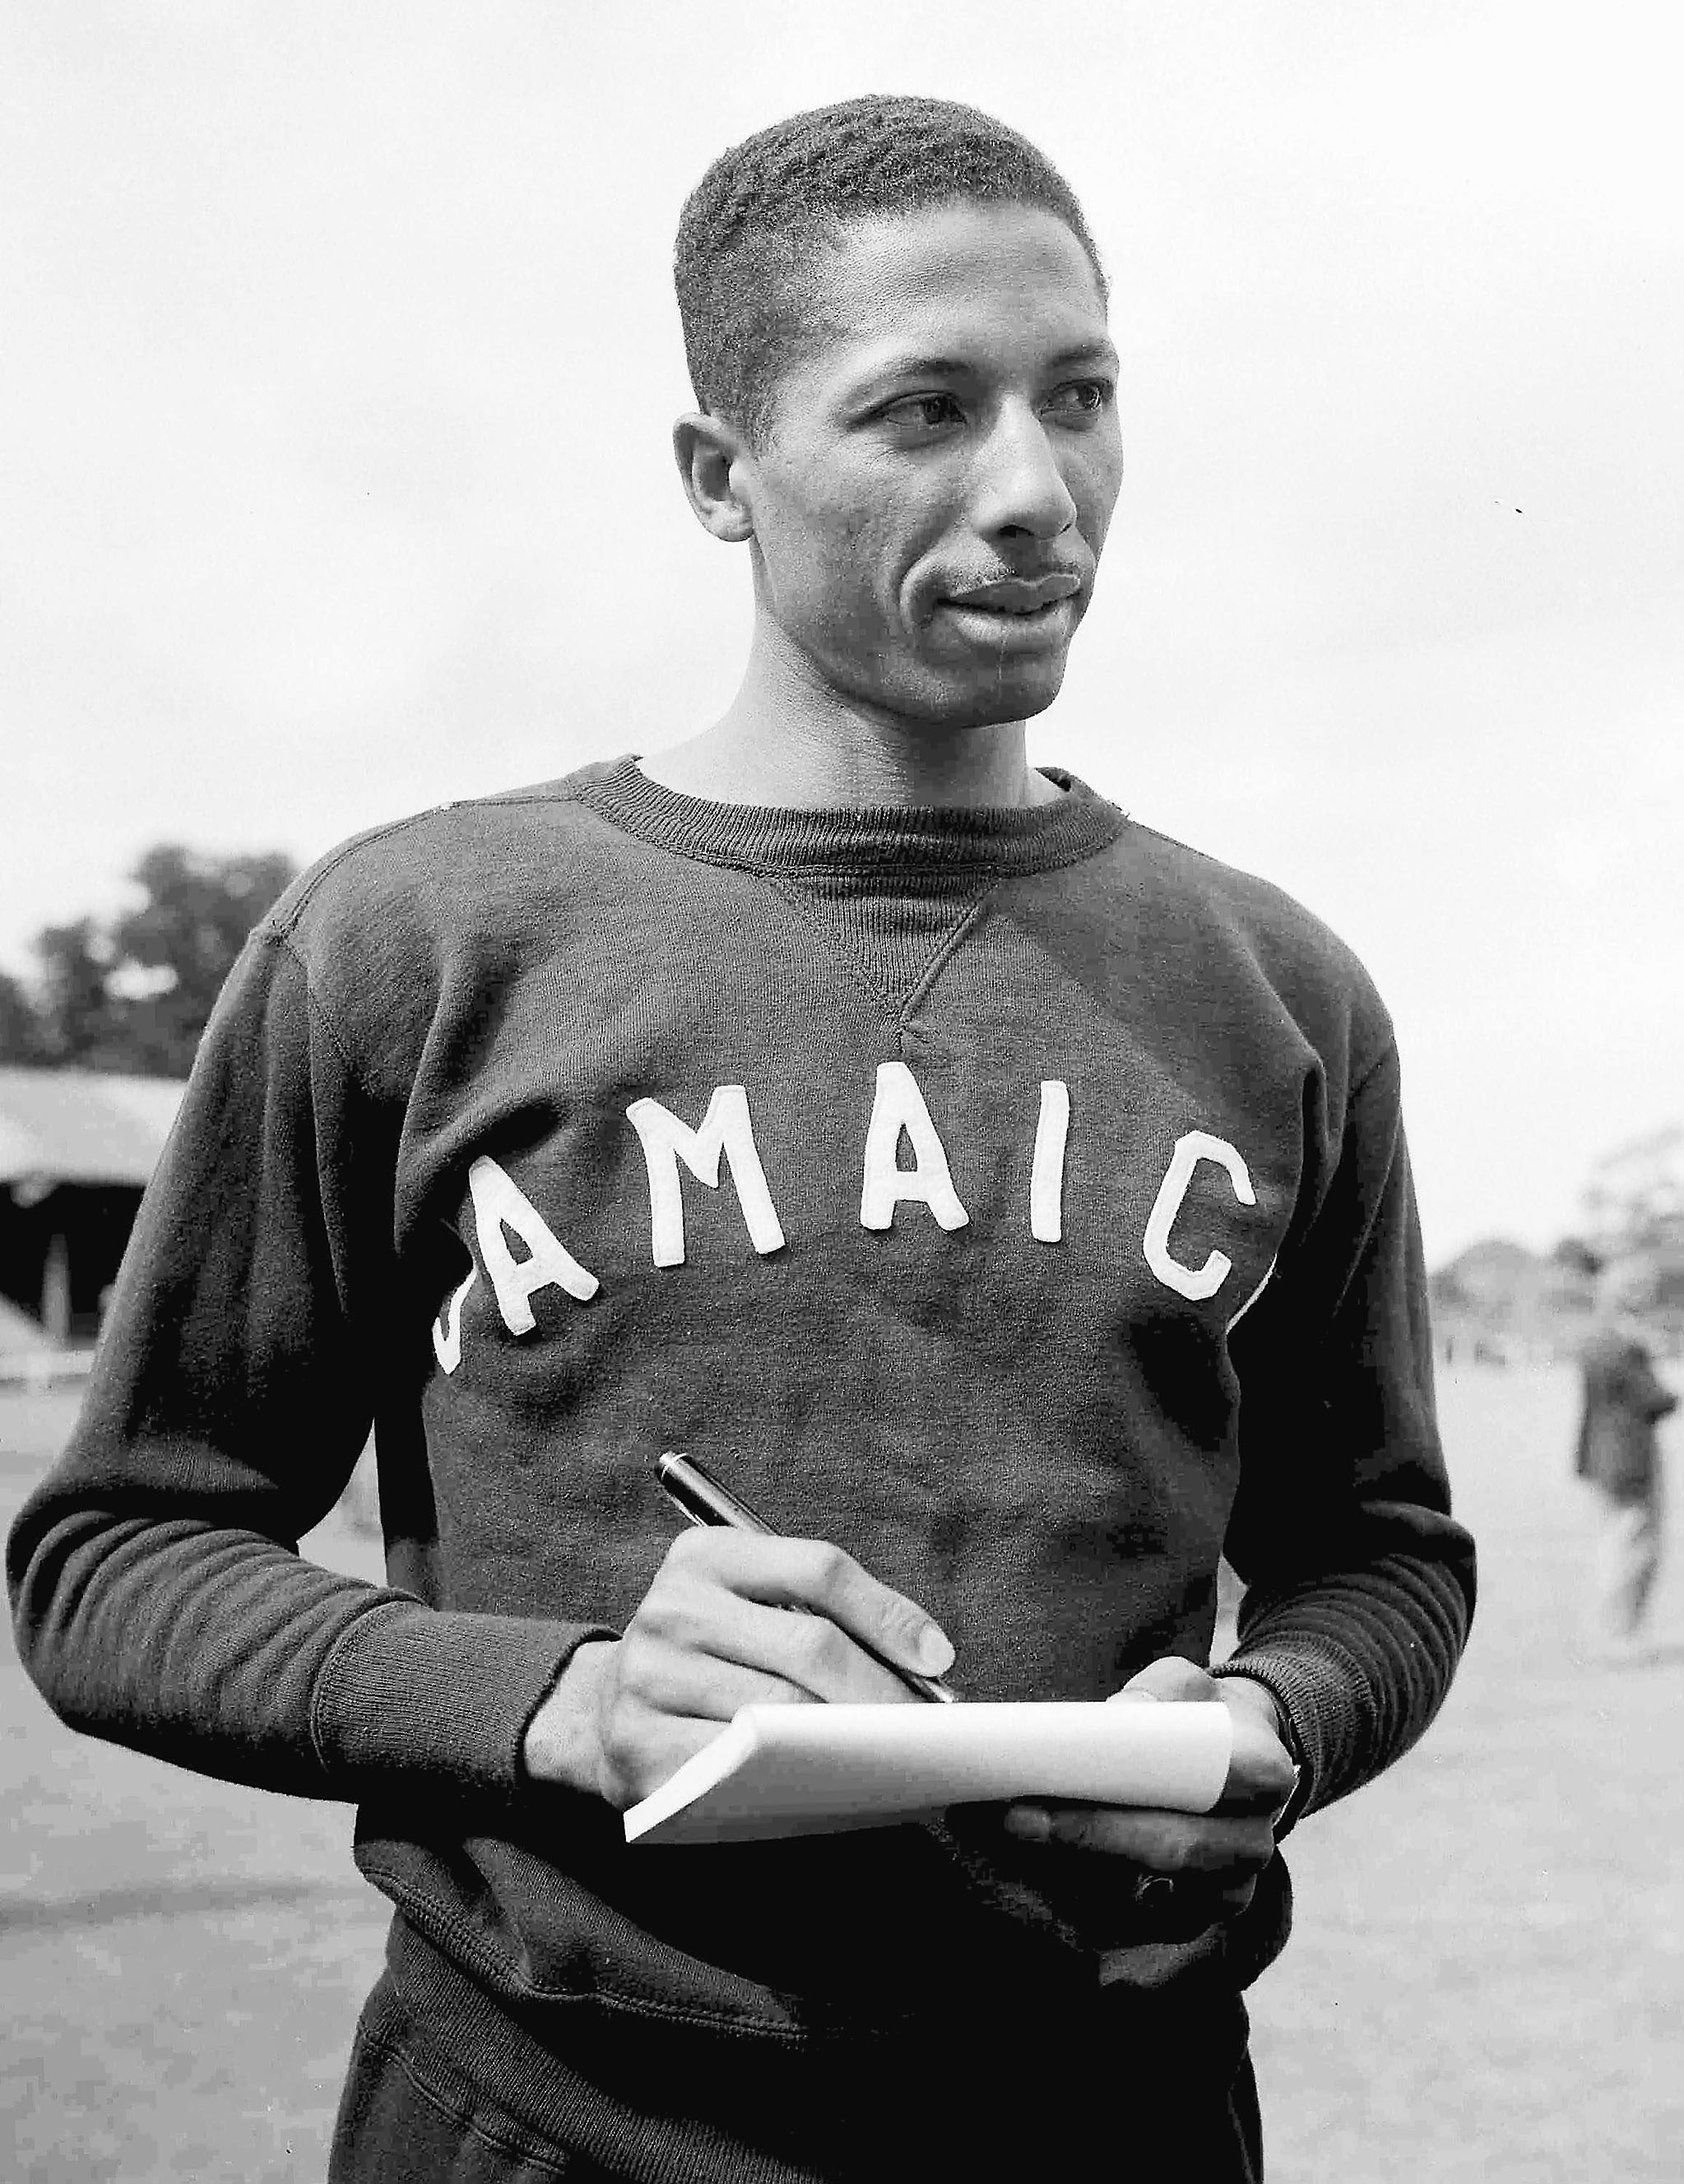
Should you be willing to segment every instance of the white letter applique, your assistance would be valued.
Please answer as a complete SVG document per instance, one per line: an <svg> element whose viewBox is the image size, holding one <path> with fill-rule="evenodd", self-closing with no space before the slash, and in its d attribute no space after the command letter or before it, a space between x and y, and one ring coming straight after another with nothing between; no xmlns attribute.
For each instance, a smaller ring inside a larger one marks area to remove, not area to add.
<svg viewBox="0 0 1684 2184"><path fill-rule="evenodd" d="M916 1080L905 1062L893 1061L878 1065L876 1094L865 1149L861 1223L869 1230L888 1230L892 1225L895 1204L904 1200L926 1203L941 1228L951 1232L967 1224L968 1217L954 1189L945 1151ZM901 1132L910 1138L917 1165L912 1171L901 1170L896 1163Z"/></svg>
<svg viewBox="0 0 1684 2184"><path fill-rule="evenodd" d="M476 1158L468 1173L481 1256L506 1327L514 1334L528 1334L537 1323L529 1300L542 1287L558 1286L580 1302L590 1300L600 1287L598 1279L570 1254L512 1179L488 1156ZM517 1262L509 1250L504 1230L512 1231L527 1245L529 1256Z"/></svg>
<svg viewBox="0 0 1684 2184"><path fill-rule="evenodd" d="M1070 1104L1068 1085L1062 1080L1043 1080L1040 1086L1040 1104L1033 1155L1030 1198L1030 1227L1034 1240L1055 1245L1062 1240L1062 1203Z"/></svg>
<svg viewBox="0 0 1684 2184"><path fill-rule="evenodd" d="M679 1159L697 1179L711 1190L718 1190L721 1153L728 1162L749 1235L756 1252L765 1256L783 1247L785 1240L772 1202L753 1135L745 1088L739 1084L716 1087L700 1129L692 1130L653 1098L639 1099L626 1111L639 1136L647 1167L650 1203L652 1258L657 1268L684 1263L685 1242Z"/></svg>
<svg viewBox="0 0 1684 2184"><path fill-rule="evenodd" d="M1229 1142L1196 1129L1179 1137L1147 1223L1143 1240L1144 1256L1156 1278L1188 1300L1199 1301L1214 1295L1231 1271L1232 1262L1224 1253L1213 1249L1199 1269L1189 1268L1172 1256L1168 1248L1171 1231L1200 1160L1208 1160L1224 1167L1230 1178L1236 1198L1243 1206L1254 1206L1257 1200L1245 1162Z"/></svg>
<svg viewBox="0 0 1684 2184"><path fill-rule="evenodd" d="M432 1331L433 1350L439 1366L447 1375L453 1374L460 1364L461 1354L460 1315L463 1303L477 1277L478 1268L471 1263L467 1276L449 1297L443 1312L433 1324Z"/></svg>

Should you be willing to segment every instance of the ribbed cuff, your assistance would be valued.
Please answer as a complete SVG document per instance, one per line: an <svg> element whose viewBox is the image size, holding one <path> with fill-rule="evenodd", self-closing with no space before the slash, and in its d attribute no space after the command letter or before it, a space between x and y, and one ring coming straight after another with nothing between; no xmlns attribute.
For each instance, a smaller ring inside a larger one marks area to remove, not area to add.
<svg viewBox="0 0 1684 2184"><path fill-rule="evenodd" d="M1323 1642L1301 1647L1265 1645L1253 1652L1240 1651L1209 1671L1213 1677L1241 1676L1264 1686L1276 1701L1291 1733L1287 1740L1301 1770L1299 1780L1275 1827L1277 1839L1285 1835L1302 1814L1324 1799L1318 1794L1327 1786L1333 1755L1363 1742L1372 1711L1368 1680L1356 1660Z"/></svg>
<svg viewBox="0 0 1684 2184"><path fill-rule="evenodd" d="M617 1635L604 1626L436 1610L411 1601L388 1599L353 1622L323 1667L312 1702L310 1733L325 1769L349 1797L365 1794L376 1782L403 1774L423 1775L437 1786L512 1794L524 1780L519 1760L526 1727L577 1647L588 1639Z"/></svg>

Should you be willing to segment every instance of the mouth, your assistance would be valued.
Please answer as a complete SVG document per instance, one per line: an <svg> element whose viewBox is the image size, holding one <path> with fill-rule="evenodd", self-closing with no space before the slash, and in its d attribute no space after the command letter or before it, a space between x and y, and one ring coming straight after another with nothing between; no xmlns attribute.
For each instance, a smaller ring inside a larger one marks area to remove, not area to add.
<svg viewBox="0 0 1684 2184"><path fill-rule="evenodd" d="M952 595L937 603L936 617L961 638L996 658L1006 653L1057 649L1068 644L1079 617L1079 580L1066 572L1038 579L1009 579Z"/></svg>
<svg viewBox="0 0 1684 2184"><path fill-rule="evenodd" d="M1037 578L1006 578L950 595L943 604L966 610L1027 618L1040 615L1075 596L1080 590L1080 579L1071 571L1056 571Z"/></svg>

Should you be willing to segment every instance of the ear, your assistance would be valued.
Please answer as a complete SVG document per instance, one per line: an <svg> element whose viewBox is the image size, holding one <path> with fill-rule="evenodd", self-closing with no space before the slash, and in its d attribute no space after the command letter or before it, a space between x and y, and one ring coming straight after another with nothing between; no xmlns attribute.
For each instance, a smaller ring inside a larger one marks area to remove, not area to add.
<svg viewBox="0 0 1684 2184"><path fill-rule="evenodd" d="M754 536L752 510L743 488L751 460L744 435L727 421L705 413L690 413L678 418L672 429L673 450L686 495L699 521L711 535L727 543L742 543Z"/></svg>

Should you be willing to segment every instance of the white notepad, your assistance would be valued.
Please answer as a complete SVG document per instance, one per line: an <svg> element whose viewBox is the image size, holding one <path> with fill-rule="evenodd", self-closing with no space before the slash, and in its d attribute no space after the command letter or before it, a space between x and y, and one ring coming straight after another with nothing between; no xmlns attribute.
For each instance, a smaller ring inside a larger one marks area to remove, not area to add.
<svg viewBox="0 0 1684 2184"><path fill-rule="evenodd" d="M627 1842L694 1843L750 1841L888 1825L928 1815L952 1804L1040 1797L1206 1813L1217 1803L1226 1781L1232 1751L1232 1718L1226 1706L1207 1702L1088 1702L746 1706L709 1745L623 1816Z"/></svg>

